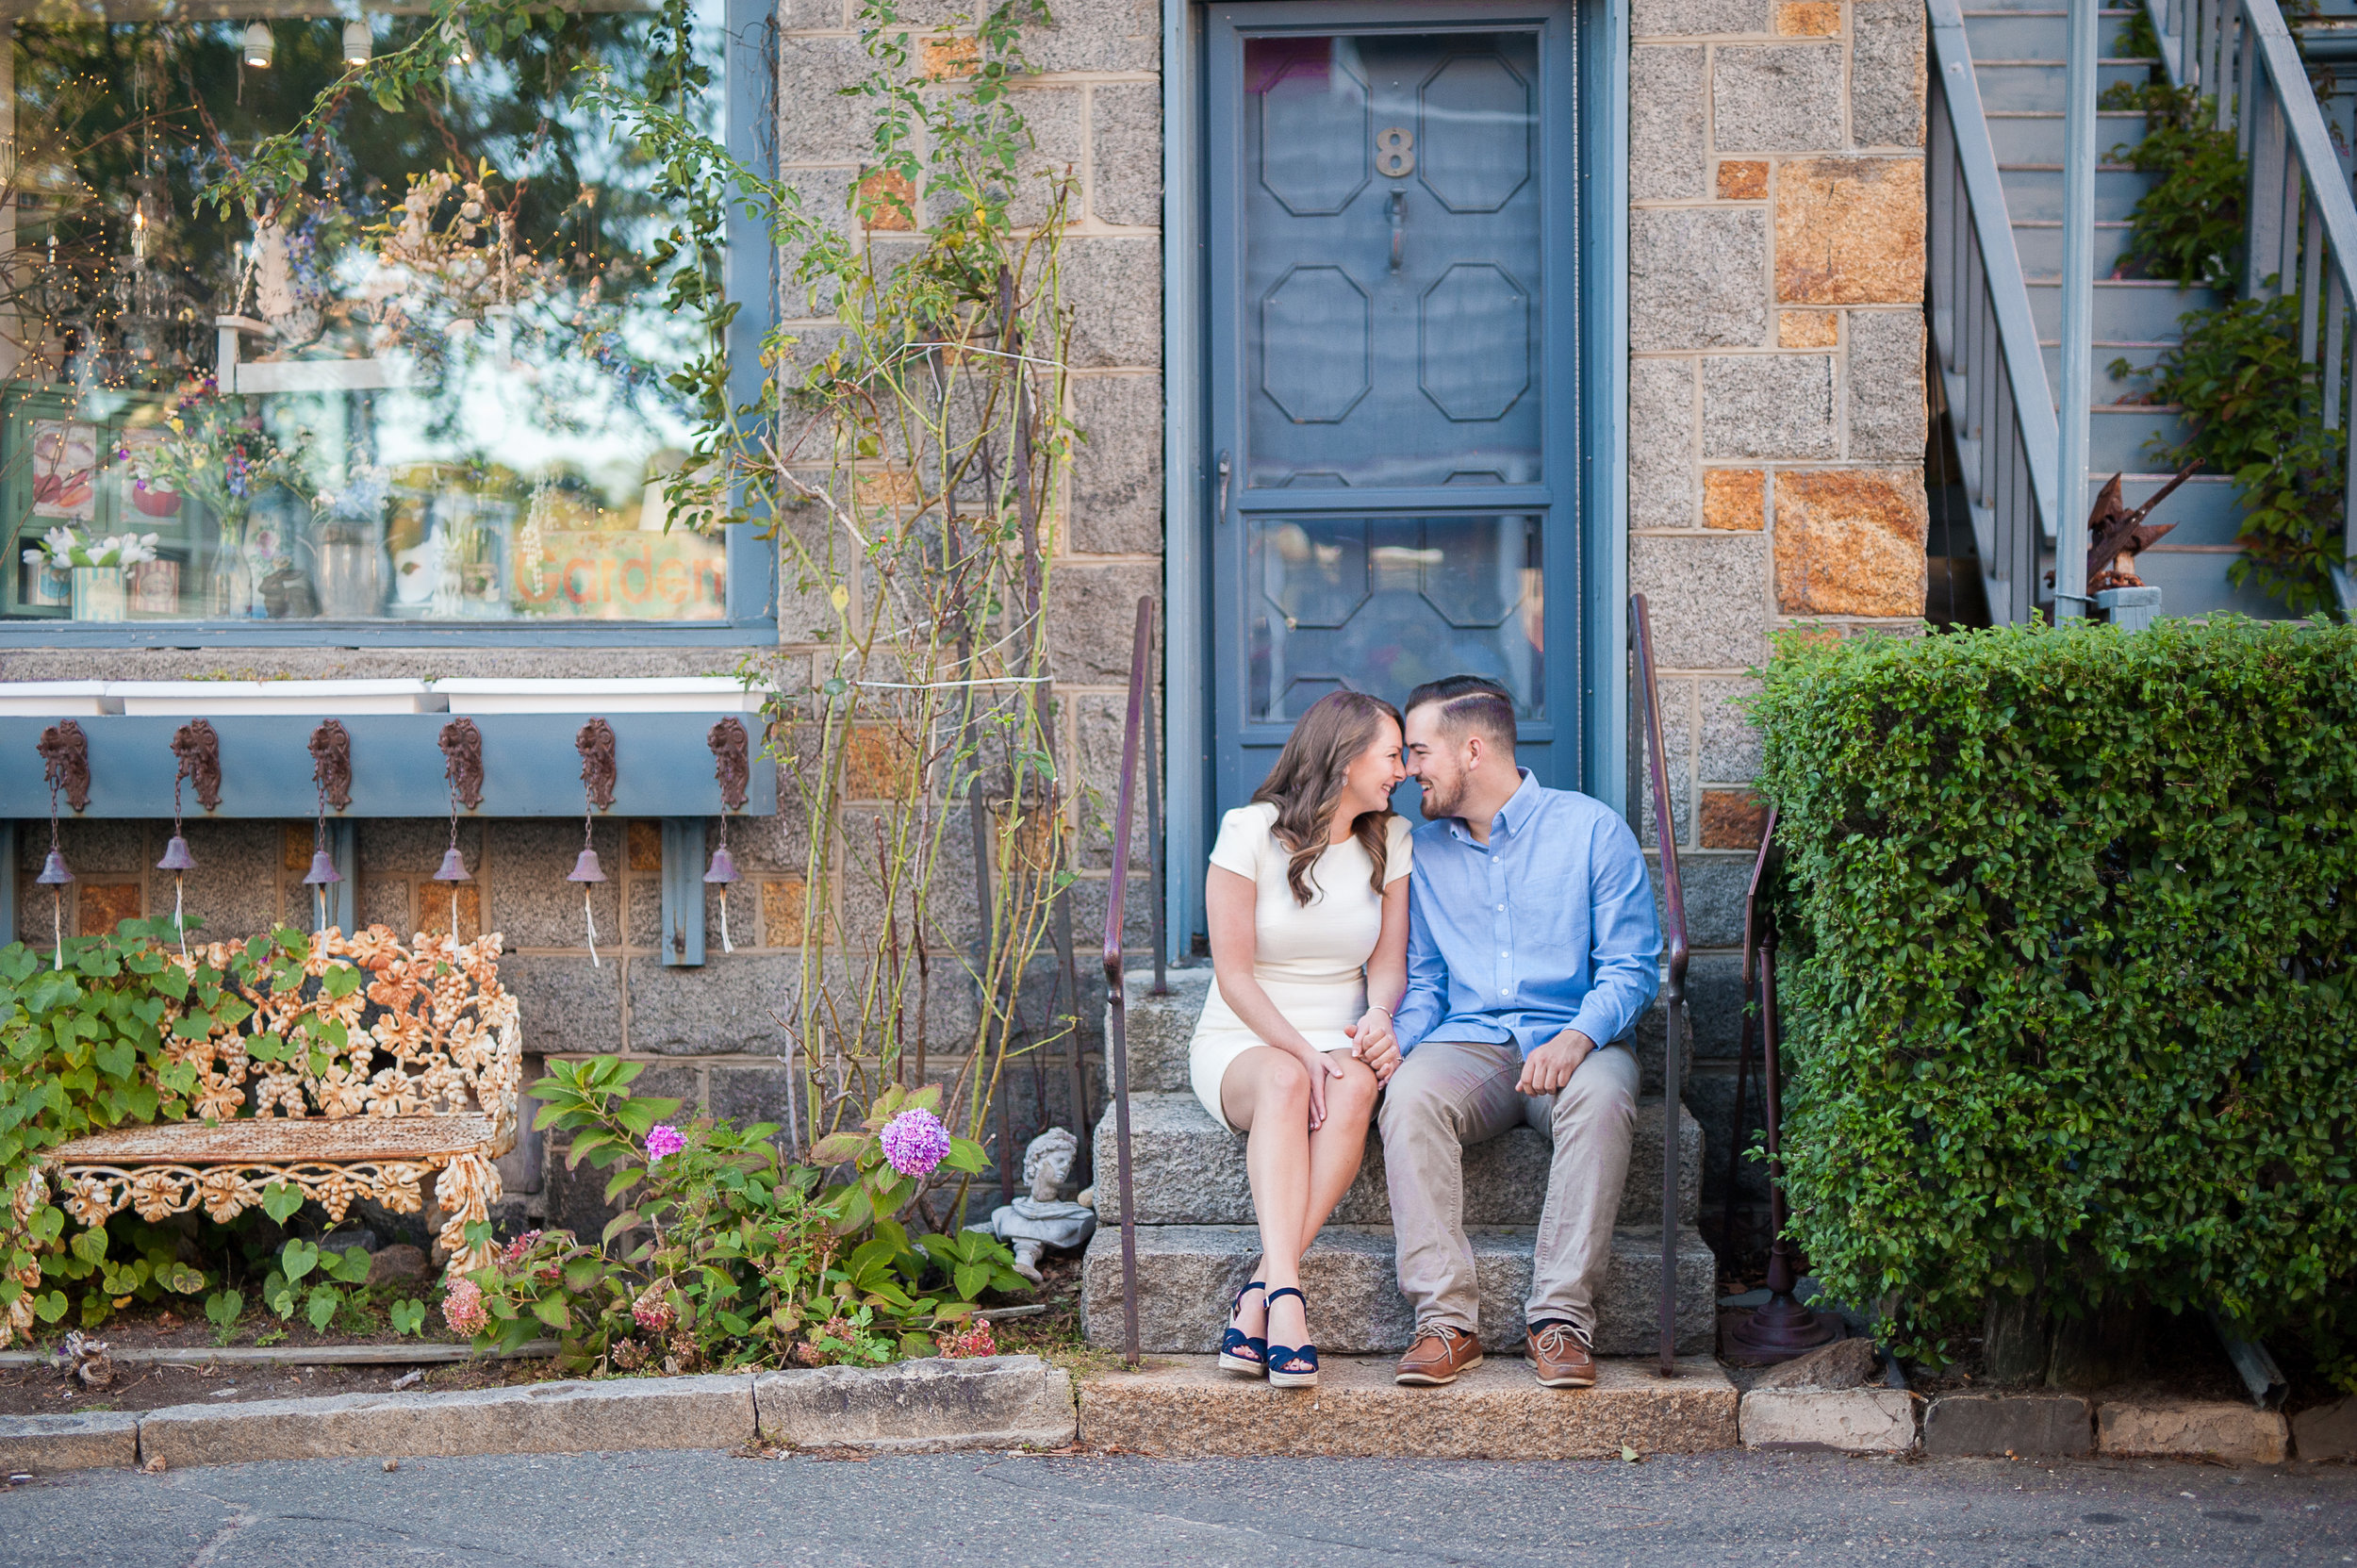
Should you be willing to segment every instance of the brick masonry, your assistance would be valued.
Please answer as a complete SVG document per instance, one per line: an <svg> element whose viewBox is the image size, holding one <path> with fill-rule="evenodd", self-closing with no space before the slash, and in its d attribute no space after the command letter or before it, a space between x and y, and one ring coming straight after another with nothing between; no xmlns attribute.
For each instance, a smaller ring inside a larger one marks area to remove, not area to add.
<svg viewBox="0 0 2357 1568"><path fill-rule="evenodd" d="M1725 1182L1739 999L1729 947L1740 942L1741 894L1766 814L1748 788L1760 751L1739 708L1775 628L1800 620L1914 630L1925 597L1923 239L1924 33L1915 0L1636 0L1631 64L1629 472L1632 587L1647 593L1656 637L1673 816L1696 960L1689 979L1698 1057L1688 1092L1710 1148L1704 1222L1713 1234ZM1739 1194L1746 1210L1765 1197L1755 1171L1741 1170Z"/></svg>

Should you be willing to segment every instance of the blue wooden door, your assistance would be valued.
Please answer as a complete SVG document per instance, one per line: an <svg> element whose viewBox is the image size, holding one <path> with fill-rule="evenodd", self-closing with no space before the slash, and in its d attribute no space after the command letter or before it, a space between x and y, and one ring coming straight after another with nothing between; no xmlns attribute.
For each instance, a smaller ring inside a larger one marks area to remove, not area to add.
<svg viewBox="0 0 2357 1568"><path fill-rule="evenodd" d="M1417 683L1461 671L1500 679L1517 701L1523 758L1546 783L1576 783L1579 668L1573 31L1568 8L1281 3L1212 7L1207 43L1211 536L1216 805L1224 811L1248 800L1298 716L1327 691L1356 688L1399 702Z"/></svg>

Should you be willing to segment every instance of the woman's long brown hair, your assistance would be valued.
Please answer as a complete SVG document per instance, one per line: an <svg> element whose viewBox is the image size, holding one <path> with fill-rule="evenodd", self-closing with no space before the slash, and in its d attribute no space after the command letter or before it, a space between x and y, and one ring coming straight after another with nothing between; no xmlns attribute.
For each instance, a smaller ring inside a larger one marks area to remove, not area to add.
<svg viewBox="0 0 2357 1568"><path fill-rule="evenodd" d="M1328 847L1331 823L1349 767L1377 739L1381 720L1387 718L1405 734L1401 714L1390 703L1364 694L1339 690L1318 700L1296 723L1268 776L1251 799L1277 806L1273 834L1290 854L1288 881L1298 904L1306 907L1313 898L1312 867ZM1393 814L1386 809L1360 814L1352 824L1352 833L1372 862L1371 884L1379 898L1386 887L1387 826Z"/></svg>

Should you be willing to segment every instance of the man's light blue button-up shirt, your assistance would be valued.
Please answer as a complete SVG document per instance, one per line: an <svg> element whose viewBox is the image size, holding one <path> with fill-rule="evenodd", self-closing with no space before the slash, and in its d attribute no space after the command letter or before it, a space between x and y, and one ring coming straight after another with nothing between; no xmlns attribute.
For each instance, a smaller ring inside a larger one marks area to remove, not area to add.
<svg viewBox="0 0 2357 1568"><path fill-rule="evenodd" d="M1662 944L1647 868L1636 837L1623 819L1591 796L1540 786L1525 768L1520 787L1495 817L1486 849L1458 817L1426 822L1414 832L1407 991L1394 1022L1403 1053L1426 1039L1511 1042L1524 1057L1569 1026L1603 1046L1627 1032L1656 993Z"/></svg>

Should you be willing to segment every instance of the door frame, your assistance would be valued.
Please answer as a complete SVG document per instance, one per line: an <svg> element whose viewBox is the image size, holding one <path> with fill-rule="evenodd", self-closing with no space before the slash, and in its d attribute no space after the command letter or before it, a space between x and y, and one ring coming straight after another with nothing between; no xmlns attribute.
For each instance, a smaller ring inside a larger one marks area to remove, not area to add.
<svg viewBox="0 0 2357 1568"><path fill-rule="evenodd" d="M1184 957L1204 930L1200 867L1209 851L1215 774L1211 635L1212 506L1209 367L1208 5L1205 0L1162 0L1163 91L1164 657L1165 899L1171 957ZM1577 115L1572 132L1577 224L1574 265L1579 355L1565 394L1574 398L1577 473L1551 481L1577 520L1579 787L1626 816L1631 796L1627 627L1626 296L1629 0L1573 0ZM1540 8L1476 0L1428 0L1424 8L1434 20L1494 20L1534 16ZM1363 13L1336 7L1335 25L1354 25Z"/></svg>

